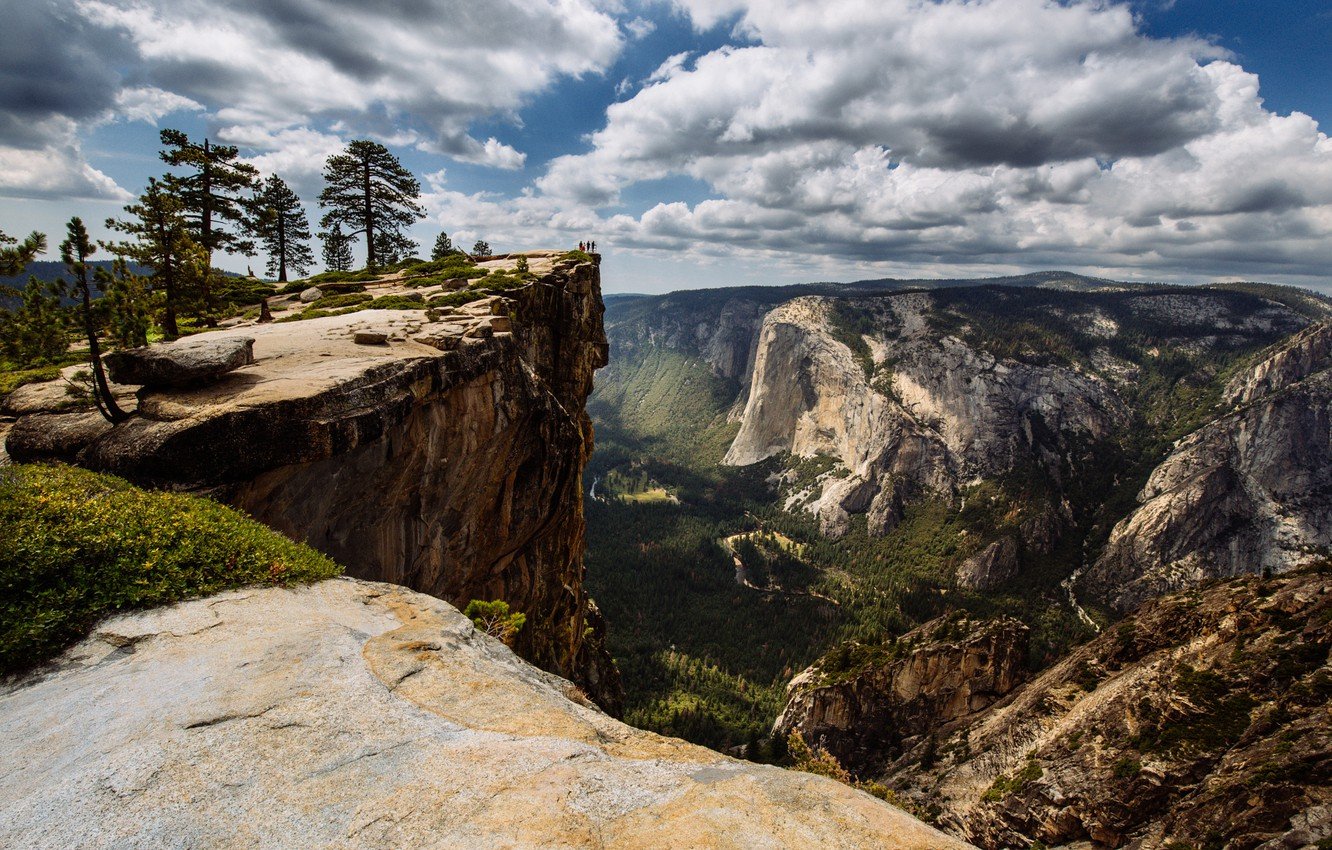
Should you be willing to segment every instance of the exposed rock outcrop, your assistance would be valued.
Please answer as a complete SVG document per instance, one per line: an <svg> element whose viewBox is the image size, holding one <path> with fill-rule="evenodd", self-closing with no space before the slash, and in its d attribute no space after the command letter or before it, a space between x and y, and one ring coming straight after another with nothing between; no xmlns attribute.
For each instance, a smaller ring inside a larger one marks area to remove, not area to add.
<svg viewBox="0 0 1332 850"><path fill-rule="evenodd" d="M1027 627L1012 618L982 622L948 617L929 622L884 648L851 644L838 648L799 675L788 686L788 703L774 727L774 734L785 736L797 730L808 743L830 752L843 766L862 776L871 775L898 756L904 743L946 728L951 723L986 708L1025 680Z"/></svg>
<svg viewBox="0 0 1332 850"><path fill-rule="evenodd" d="M1039 840L1052 847L1090 841L1093 848L1233 847L1284 850L1317 846L1332 836L1332 665L1332 573L1308 570L1272 579L1242 578L1155 600L976 718L939 736L927 765L922 744L904 754L884 777L910 799L940 806L939 824L985 848L1024 848Z"/></svg>
<svg viewBox="0 0 1332 850"><path fill-rule="evenodd" d="M445 603L398 587L337 579L306 588L245 590L108 620L49 672L0 689L0 845L25 848L116 847L331 847L702 848L802 847L946 850L965 846L885 803L828 779L735 761L708 750L626 727L589 706L572 684L528 666Z"/></svg>
<svg viewBox="0 0 1332 850"><path fill-rule="evenodd" d="M1009 580L1017 574L1019 546L1016 540L1010 536L1004 536L990 544L980 552L965 560L958 568L956 579L959 586L980 590L988 589Z"/></svg>
<svg viewBox="0 0 1332 850"><path fill-rule="evenodd" d="M110 352L103 358L112 381L122 384L147 386L154 389L194 386L214 382L231 371L254 362L254 339L245 336L205 334L158 345Z"/></svg>
<svg viewBox="0 0 1332 850"><path fill-rule="evenodd" d="M584 530L579 478L592 446L592 429L583 407L596 369L607 362L598 267L558 263L543 278L499 296L443 311L377 310L209 333L199 338L217 341L254 338L254 361L206 387L140 390L137 416L109 430L70 422L78 441L52 440L53 422L35 416L20 418L6 440L15 460L59 458L120 475L142 485L208 492L328 554L358 577L396 582L464 606L472 598L504 600L528 617L516 649L533 663L573 679L612 711L619 700L618 676L602 643L600 620L583 589ZM356 332L384 334L388 346L356 345Z"/></svg>
<svg viewBox="0 0 1332 850"><path fill-rule="evenodd" d="M1235 405L1250 403L1294 384L1327 367L1332 361L1332 323L1323 322L1312 326L1277 346L1253 368L1243 371L1228 382L1224 391L1225 404Z"/></svg>
<svg viewBox="0 0 1332 850"><path fill-rule="evenodd" d="M1140 507L1116 526L1105 549L1081 582L1089 594L1125 611L1147 598L1211 578L1266 571L1280 572L1323 558L1332 546L1332 370L1332 336L1327 325L1318 325L1282 344L1230 382L1225 395L1239 406L1180 441L1163 463L1154 470L1138 498Z"/></svg>

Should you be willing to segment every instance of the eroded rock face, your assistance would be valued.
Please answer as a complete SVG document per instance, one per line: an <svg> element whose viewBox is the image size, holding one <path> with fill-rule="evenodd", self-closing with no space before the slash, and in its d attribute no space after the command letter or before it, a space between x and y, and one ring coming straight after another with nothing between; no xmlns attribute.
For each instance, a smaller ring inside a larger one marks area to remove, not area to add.
<svg viewBox="0 0 1332 850"><path fill-rule="evenodd" d="M1157 599L978 716L940 735L931 761L922 765L923 745L912 747L887 771L886 780L909 798L941 807L940 825L985 848L1027 847L1038 840L1052 847L1090 840L1092 847L1170 848L1211 846L1276 850L1311 847L1332 836L1332 671L1327 662L1332 639L1332 577L1324 568L1270 579L1243 578Z"/></svg>
<svg viewBox="0 0 1332 850"><path fill-rule="evenodd" d="M1154 470L1138 498L1140 506L1115 527L1106 548L1081 583L1092 596L1124 611L1147 598L1213 578L1266 571L1280 572L1319 560L1332 544L1332 375L1328 325L1318 325L1282 344L1252 368L1232 379L1226 394L1237 407L1179 442L1163 463Z"/></svg>
<svg viewBox="0 0 1332 850"><path fill-rule="evenodd" d="M945 850L967 846L862 793L828 779L735 761L708 750L627 727L591 707L571 684L525 664L444 602L400 587L338 579L305 588L244 590L107 621L49 672L0 689L0 845L31 848L130 846L185 848L212 846L391 848L557 847L688 848L816 847Z"/></svg>
<svg viewBox="0 0 1332 850"><path fill-rule="evenodd" d="M904 743L938 731L989 706L1024 681L1028 627L1015 620L974 621L940 618L915 629L886 649L848 645L833 651L795 678L788 687L788 704L774 726L774 734L785 736L798 730L808 743L827 750L852 772L868 777L900 755Z"/></svg>
<svg viewBox="0 0 1332 850"><path fill-rule="evenodd" d="M254 338L254 361L206 387L140 391L138 415L113 428L100 430L75 445L49 446L35 417L19 418L6 443L15 460L58 456L150 486L207 492L331 556L357 577L398 582L462 606L472 599L502 599L528 616L516 649L532 662L574 680L612 711L621 697L618 676L603 644L601 623L583 589L584 529L580 477L592 446L592 429L583 407L596 369L607 362L597 266L562 266L526 287L442 313L371 310L340 316L208 333L200 339ZM357 332L382 333L389 345L367 346L353 342Z"/></svg>

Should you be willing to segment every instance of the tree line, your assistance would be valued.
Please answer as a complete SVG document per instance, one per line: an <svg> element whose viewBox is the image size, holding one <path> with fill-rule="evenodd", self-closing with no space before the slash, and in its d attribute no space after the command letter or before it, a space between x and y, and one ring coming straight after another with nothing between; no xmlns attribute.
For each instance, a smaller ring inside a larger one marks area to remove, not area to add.
<svg viewBox="0 0 1332 850"><path fill-rule="evenodd" d="M146 345L154 327L166 341L180 337L184 321L214 327L229 308L259 303L272 287L218 272L212 264L216 252L253 256L261 249L267 254L267 273L281 283L305 276L315 262L310 223L300 197L278 174L264 175L240 158L238 147L193 140L181 130L163 129L159 157L171 170L149 180L141 195L124 207L123 216L106 219L106 227L124 238L93 243L81 217L70 218L59 254L69 277L47 284L32 278L21 292L0 292L18 305L0 311L0 356L12 369L67 361L69 329L75 326L88 345L93 374L92 395L100 411L113 422L124 417L111 395L99 359L101 336L120 348ZM404 231L424 217L418 181L385 146L371 140L355 140L325 161L324 188L319 196L322 258L329 271L349 271L353 264L353 244L364 244L366 269L375 270L398 263L418 248ZM21 242L0 232L0 276L16 276L47 248L46 234L34 232ZM460 254L446 233L438 234L430 259ZM100 247L114 259L109 268L90 260ZM478 239L471 254L491 255L489 243Z"/></svg>

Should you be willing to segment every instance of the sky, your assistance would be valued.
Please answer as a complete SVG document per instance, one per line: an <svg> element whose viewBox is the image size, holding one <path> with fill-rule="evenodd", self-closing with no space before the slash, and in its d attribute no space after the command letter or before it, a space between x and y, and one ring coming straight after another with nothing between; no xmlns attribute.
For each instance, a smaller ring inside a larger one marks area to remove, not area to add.
<svg viewBox="0 0 1332 850"><path fill-rule="evenodd" d="M166 168L158 158L160 128L238 146L247 162L282 177L303 197L316 230L323 162L355 138L387 144L420 179L427 216L410 231L426 253L441 229L463 247L482 237L498 252L599 243L606 292L656 292L708 286L893 277L970 277L1053 269L1143 281L1261 280L1332 289L1332 49L1332 1L1319 0L438 0L0 0L0 229L13 236L41 229L57 244L70 215L82 216L98 238L112 235L101 225ZM223 256L219 266L263 271L264 257Z"/></svg>

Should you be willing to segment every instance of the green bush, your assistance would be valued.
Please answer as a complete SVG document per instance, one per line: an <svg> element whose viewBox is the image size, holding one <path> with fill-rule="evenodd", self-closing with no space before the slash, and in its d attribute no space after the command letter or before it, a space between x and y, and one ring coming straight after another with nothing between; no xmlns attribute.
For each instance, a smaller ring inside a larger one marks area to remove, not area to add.
<svg viewBox="0 0 1332 850"><path fill-rule="evenodd" d="M486 297L486 293L473 289L464 289L433 297L428 302L429 307L451 307L460 306Z"/></svg>
<svg viewBox="0 0 1332 850"><path fill-rule="evenodd" d="M61 465L18 465L0 470L0 588L0 673L9 674L37 665L89 633L101 618L119 611L160 605L249 585L287 585L337 576L342 569L323 555L290 540L230 508L201 497L145 491L115 477Z"/></svg>
<svg viewBox="0 0 1332 850"><path fill-rule="evenodd" d="M381 276L381 272L363 269L358 271L327 271L310 277L304 281L306 287L326 283L353 282L365 282L377 280Z"/></svg>
<svg viewBox="0 0 1332 850"><path fill-rule="evenodd" d="M420 293L412 295L388 295L379 297L363 305L367 309L423 310L427 307Z"/></svg>
<svg viewBox="0 0 1332 850"><path fill-rule="evenodd" d="M328 295L322 297L311 303L310 307L316 309L334 309L364 303L372 300L373 296L363 293L352 293Z"/></svg>
<svg viewBox="0 0 1332 850"><path fill-rule="evenodd" d="M573 250L564 253L559 256L558 260L563 261L572 261L578 263L589 263L593 262L593 257L587 252L580 250Z"/></svg>
<svg viewBox="0 0 1332 850"><path fill-rule="evenodd" d="M409 277L433 276L474 278L483 277L487 272L483 269L479 269L465 254L457 253L445 257L441 259L417 264L406 270Z"/></svg>

